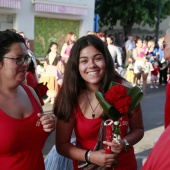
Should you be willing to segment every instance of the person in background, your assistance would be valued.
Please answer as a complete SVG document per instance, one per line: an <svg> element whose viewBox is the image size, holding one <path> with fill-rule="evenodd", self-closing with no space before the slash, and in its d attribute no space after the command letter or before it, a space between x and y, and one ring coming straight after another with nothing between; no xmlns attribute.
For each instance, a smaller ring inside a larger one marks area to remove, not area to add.
<svg viewBox="0 0 170 170"><path fill-rule="evenodd" d="M0 169L9 170L16 170L20 169L27 170L45 170L43 157L42 152L43 147L46 140L49 135L55 128L55 118L53 114L44 114L39 100L34 90L29 86L22 84L25 79L26 71L31 59L28 55L26 46L24 38L20 35L16 33L9 30L4 31L0 31L0 97L0 142Z"/></svg>
<svg viewBox="0 0 170 170"><path fill-rule="evenodd" d="M126 56L125 63L125 67L129 66L128 65L129 58L132 58L133 56L133 50L134 50L136 46L133 36L129 35L128 38L129 39L125 42Z"/></svg>
<svg viewBox="0 0 170 170"><path fill-rule="evenodd" d="M151 71L151 81L150 88L155 88L153 87L158 88L159 88L157 84L159 71L160 69L158 62L155 61L153 64L153 71Z"/></svg>
<svg viewBox="0 0 170 170"><path fill-rule="evenodd" d="M102 41L106 43L106 38L104 33L102 32L98 32L97 31L96 36L102 40Z"/></svg>
<svg viewBox="0 0 170 170"><path fill-rule="evenodd" d="M96 32L91 31L87 31L86 34L87 35L96 35Z"/></svg>
<svg viewBox="0 0 170 170"><path fill-rule="evenodd" d="M142 47L146 55L147 55L148 51L148 41L144 40L143 41Z"/></svg>
<svg viewBox="0 0 170 170"><path fill-rule="evenodd" d="M39 76L37 72L37 60L34 54L31 50L30 48L30 44L29 40L26 36L24 32L18 32L18 34L20 34L25 40L25 42L27 49L28 54L31 56L34 63L35 71L35 76L37 77L35 77L37 82L39 82Z"/></svg>
<svg viewBox="0 0 170 170"><path fill-rule="evenodd" d="M40 82L44 82L42 83L47 84L48 89L47 94L48 97L47 98L44 102L44 103L48 103L49 102L52 104L54 104L54 101L57 93L59 89L62 84L64 71L64 64L62 60L61 61L61 56L59 55L57 51L58 49L58 44L55 42L51 42L48 50L46 56L46 60L44 64L44 68L45 70L44 74L41 75Z"/></svg>
<svg viewBox="0 0 170 170"><path fill-rule="evenodd" d="M93 35L88 35L82 37L76 41L71 51L69 59L65 69L63 84L57 95L54 106L54 113L57 117L56 130L56 148L58 153L73 160L74 170L78 170L79 161L87 162L86 155L88 155L88 159L94 166L106 168L111 168L116 157L118 156L118 160L117 165L113 168L116 170L120 170L124 169L129 170L137 170L137 164L134 152L133 145L140 141L144 133L141 108L139 104L132 112L127 115L123 116L120 122L125 122L120 128L122 133L121 134L120 144L118 144L113 140L112 142L108 142L101 140L100 143L109 146L111 146L112 154L106 154L103 148L95 150L95 145L97 144L100 128L102 129L103 122L105 118L104 112L97 99L94 92L98 91L105 93L108 89L111 81L116 81L124 85L131 87L131 84L121 77L116 74L113 61L106 44L99 38ZM76 145L71 144L70 139L74 130L76 138Z"/></svg>
<svg viewBox="0 0 170 170"><path fill-rule="evenodd" d="M117 34L118 33L114 34L115 36L115 41L118 46L122 48L123 52L123 56L122 54L123 60L123 64L125 65L126 54L125 43L126 42L125 37L122 32L120 32Z"/></svg>
<svg viewBox="0 0 170 170"><path fill-rule="evenodd" d="M123 67L122 56L122 49L116 45L116 44L114 40L114 36L112 34L108 34L106 38L107 42L107 46L114 62L115 63L120 67Z"/></svg>
<svg viewBox="0 0 170 170"><path fill-rule="evenodd" d="M69 59L70 52L72 48L72 47L76 40L76 36L75 33L71 32L67 33L67 35L65 39L65 43L63 45L61 50L61 54L60 54L62 57L62 61L65 63L67 63L68 57Z"/></svg>
<svg viewBox="0 0 170 170"><path fill-rule="evenodd" d="M165 125L164 123L165 129L164 131L154 146L147 159L142 168L142 170L168 170L170 166L170 161L168 158L170 154L170 148L169 146L170 140L169 136L170 132L170 106L169 108L170 102L170 81L168 81L166 89L166 97L164 111L164 117ZM164 56L165 60L166 60L170 61L170 29L167 29L166 32L163 43Z"/></svg>
<svg viewBox="0 0 170 170"><path fill-rule="evenodd" d="M136 43L136 47L133 51L133 56L135 61L134 66L134 85L136 85L140 86L141 76L142 78L142 89L145 94L146 86L147 78L149 70L147 69L146 68L146 55L144 50L142 46L143 44L142 45L142 41L139 37L139 39L137 39Z"/></svg>
<svg viewBox="0 0 170 170"><path fill-rule="evenodd" d="M115 40L119 47L124 48L125 45L125 41L124 36L122 32L120 32L119 31L118 36L117 35Z"/></svg>
<svg viewBox="0 0 170 170"><path fill-rule="evenodd" d="M117 46L115 42L114 37L112 34L108 34L106 37L107 45L108 48L113 60L115 64L115 68L119 74L123 76L124 72L123 66L123 62L122 55L123 51L121 47Z"/></svg>
<svg viewBox="0 0 170 170"><path fill-rule="evenodd" d="M167 77L168 71L169 61L165 60L164 57L164 52L162 48L163 48L162 46L164 38L165 37L161 37L160 39L159 37L158 44L158 61L160 69L159 72L159 84L162 85L166 85L167 83Z"/></svg>
<svg viewBox="0 0 170 170"><path fill-rule="evenodd" d="M151 63L152 62L158 61L158 50L159 49L155 48L155 41L151 40L149 41L148 42L148 51L146 55L148 59L149 57Z"/></svg>
<svg viewBox="0 0 170 170"><path fill-rule="evenodd" d="M26 74L26 84L32 87L35 91L37 95L38 96L42 106L44 105L44 103L41 97L38 92L38 84L37 79L35 73L35 68L34 63L31 57L31 62L29 64Z"/></svg>

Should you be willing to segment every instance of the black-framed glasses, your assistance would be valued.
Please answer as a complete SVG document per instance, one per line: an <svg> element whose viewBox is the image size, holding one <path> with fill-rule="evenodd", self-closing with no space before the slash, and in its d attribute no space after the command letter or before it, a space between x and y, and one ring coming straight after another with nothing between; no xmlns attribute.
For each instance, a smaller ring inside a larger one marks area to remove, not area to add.
<svg viewBox="0 0 170 170"><path fill-rule="evenodd" d="M163 49L165 49L166 45L170 43L170 42L163 42L162 45Z"/></svg>
<svg viewBox="0 0 170 170"><path fill-rule="evenodd" d="M32 59L31 58L29 55L24 56L26 57L19 57L15 58L7 57L4 56L3 58L12 59L12 60L16 60L16 64L20 66L21 64L22 66L24 62L28 62L26 63L30 64Z"/></svg>

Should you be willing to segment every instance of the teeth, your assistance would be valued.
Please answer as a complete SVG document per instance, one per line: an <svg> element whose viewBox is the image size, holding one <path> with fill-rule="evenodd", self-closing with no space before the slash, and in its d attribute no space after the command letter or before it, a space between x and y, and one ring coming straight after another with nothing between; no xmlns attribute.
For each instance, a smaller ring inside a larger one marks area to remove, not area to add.
<svg viewBox="0 0 170 170"><path fill-rule="evenodd" d="M94 72L89 72L88 75L95 75L99 72L96 71Z"/></svg>

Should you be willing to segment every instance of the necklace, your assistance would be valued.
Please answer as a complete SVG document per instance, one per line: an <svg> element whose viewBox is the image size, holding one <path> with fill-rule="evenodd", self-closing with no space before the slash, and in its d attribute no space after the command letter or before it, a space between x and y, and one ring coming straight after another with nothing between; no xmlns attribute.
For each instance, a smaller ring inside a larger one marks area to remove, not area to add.
<svg viewBox="0 0 170 170"><path fill-rule="evenodd" d="M94 120L95 116L95 111L97 108L99 104L98 102L97 106L93 109L93 108L90 101L86 91L85 89L86 96L90 105L90 106L92 110L92 117Z"/></svg>

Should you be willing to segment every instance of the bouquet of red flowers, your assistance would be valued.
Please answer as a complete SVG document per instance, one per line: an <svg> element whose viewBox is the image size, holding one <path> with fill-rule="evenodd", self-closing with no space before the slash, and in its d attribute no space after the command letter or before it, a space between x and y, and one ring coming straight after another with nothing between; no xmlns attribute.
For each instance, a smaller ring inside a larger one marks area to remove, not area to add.
<svg viewBox="0 0 170 170"><path fill-rule="evenodd" d="M138 105L141 100L143 96L142 90L138 87L137 86L130 88L115 82L111 82L108 90L104 95L100 92L97 91L96 93L96 97L98 100L105 113L107 114L110 119L106 120L104 124L106 128L106 136L106 140L109 141L115 140L118 144L119 143L120 135L119 123L119 119L124 115L130 112ZM110 153L109 148L107 148L105 149L106 153ZM112 128L114 123L114 128L113 129L108 126L111 126ZM109 134L109 135L108 137L107 134ZM111 132L108 131L112 130L111 131ZM110 135L111 134L112 132L112 135Z"/></svg>

